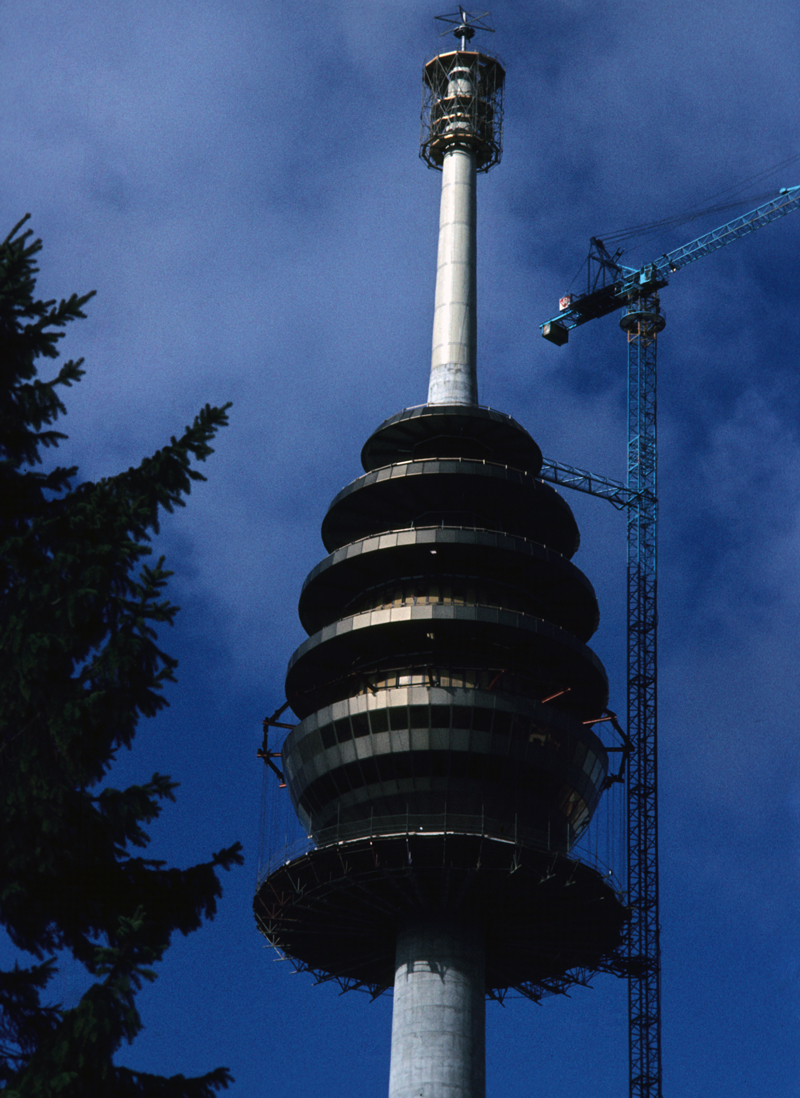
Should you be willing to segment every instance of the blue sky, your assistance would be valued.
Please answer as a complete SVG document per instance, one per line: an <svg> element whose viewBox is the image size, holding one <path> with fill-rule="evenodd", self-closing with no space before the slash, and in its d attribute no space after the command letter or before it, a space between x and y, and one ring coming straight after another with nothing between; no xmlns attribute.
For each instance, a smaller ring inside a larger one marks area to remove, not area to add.
<svg viewBox="0 0 800 1098"><path fill-rule="evenodd" d="M434 8L418 1L304 5L217 0L147 4L7 0L2 9L0 201L7 229L28 210L45 244L40 289L49 297L97 288L87 320L72 328L63 349L86 358L88 376L70 395L63 457L92 479L128 467L182 428L205 402L234 401L230 423L186 509L165 521L160 545L174 571L173 596L183 609L164 646L181 660L169 712L144 725L113 777L117 785L166 770L182 785L153 830L153 853L185 865L238 838L245 844L246 867L230 875L216 922L170 949L156 984L139 997L147 1030L123 1056L134 1067L171 1073L231 1066L238 1096L382 1095L387 1086L391 1002L314 986L266 949L249 908L257 872L262 771L257 758L261 718L281 704L285 663L303 636L295 608L303 578L324 554L318 529L330 498L359 473L359 447L383 418L426 399L440 178L417 159L422 63L439 50ZM791 216L678 273L662 295L668 323L659 345L659 650L664 1089L668 1096L791 1095L798 1077L800 768L798 642L800 615L800 454L797 349L800 344L800 216ZM508 68L503 163L479 181L479 377L481 402L515 415L551 458L623 479L625 456L625 342L614 317L586 326L559 350L538 335L585 258L589 237L714 203L718 194L798 155L800 15L790 0L640 3L539 0L536 5L495 4L485 46ZM557 1097L590 1086L596 1098L627 1092L626 986L606 976L567 999L488 1005L488 1093ZM613 708L624 712L624 522L606 503L569 496L584 537L578 562L598 589L602 618L593 646L610 670ZM681 227L622 258L634 267L714 226L715 218ZM738 190L744 196L800 183L800 161ZM78 976L67 973L60 991L68 1003L81 990Z"/></svg>

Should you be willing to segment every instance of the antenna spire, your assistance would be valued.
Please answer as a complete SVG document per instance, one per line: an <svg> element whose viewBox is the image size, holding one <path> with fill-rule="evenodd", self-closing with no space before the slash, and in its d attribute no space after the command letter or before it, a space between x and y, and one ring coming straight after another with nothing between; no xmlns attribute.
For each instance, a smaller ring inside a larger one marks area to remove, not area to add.
<svg viewBox="0 0 800 1098"><path fill-rule="evenodd" d="M482 22L489 13L470 13L459 7L458 13L436 17L461 41L459 50L448 49L427 63L423 71L423 99L421 156L429 165L442 171L442 183L431 366L428 404L478 404L477 372L476 173L487 171L500 160L505 69L498 60L466 46L477 30L493 30Z"/></svg>
<svg viewBox="0 0 800 1098"><path fill-rule="evenodd" d="M468 12L459 6L458 12L434 17L435 21L446 24L445 29L440 32L440 37L450 33L461 40L461 50L466 50L467 46L478 30L494 33L494 29L484 22L489 16L490 12Z"/></svg>

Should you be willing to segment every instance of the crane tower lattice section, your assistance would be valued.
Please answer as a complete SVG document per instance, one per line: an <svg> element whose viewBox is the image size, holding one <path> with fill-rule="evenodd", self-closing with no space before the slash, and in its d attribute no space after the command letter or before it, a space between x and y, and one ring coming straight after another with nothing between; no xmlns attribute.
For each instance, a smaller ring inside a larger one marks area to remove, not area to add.
<svg viewBox="0 0 800 1098"><path fill-rule="evenodd" d="M627 482L633 501L627 515L628 681L628 733L633 744L628 775L628 884L632 918L628 927L630 957L638 962L629 983L629 1014L630 1098L661 1098L660 966L657 809L657 506L656 357L657 334L665 325L656 293L631 294L628 310L620 322L628 337L628 461Z"/></svg>

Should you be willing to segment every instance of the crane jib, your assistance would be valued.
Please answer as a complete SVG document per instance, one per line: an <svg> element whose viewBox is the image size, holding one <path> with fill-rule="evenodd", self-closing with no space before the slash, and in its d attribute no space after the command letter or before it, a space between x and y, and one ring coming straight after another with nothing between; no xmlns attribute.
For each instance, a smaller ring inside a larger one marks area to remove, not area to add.
<svg viewBox="0 0 800 1098"><path fill-rule="evenodd" d="M667 273L674 273L683 267L797 209L800 205L800 186L782 189L774 198L742 216L726 223L638 269L616 267L624 277L583 295L569 295L561 300L561 310L558 315L540 326L544 337L558 346L568 342L569 330L621 308L627 296L633 291L653 293L668 284ZM599 243L593 238L593 247Z"/></svg>

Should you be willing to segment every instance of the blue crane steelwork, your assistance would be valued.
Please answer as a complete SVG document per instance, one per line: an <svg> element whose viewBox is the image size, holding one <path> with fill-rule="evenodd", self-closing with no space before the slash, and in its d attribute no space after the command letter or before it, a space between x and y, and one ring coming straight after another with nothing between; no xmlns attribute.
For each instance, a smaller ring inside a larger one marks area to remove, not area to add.
<svg viewBox="0 0 800 1098"><path fill-rule="evenodd" d="M632 749L628 770L628 886L632 917L628 926L629 992L629 1065L631 1098L661 1098L660 950L657 813L657 453L656 392L657 335L666 325L659 301L659 291L669 283L667 275L799 208L800 187L784 188L768 202L635 270L617 263L621 252L610 255L601 241L593 237L589 261L589 283L586 295L562 297L560 314L540 326L544 337L560 346L567 342L570 329L626 306L620 325L626 333L628 346L628 463L626 488L604 478L545 461L542 478L605 498L618 507L627 507L628 695L628 734Z"/></svg>
<svg viewBox="0 0 800 1098"><path fill-rule="evenodd" d="M745 214L638 268L627 267L617 262L621 252L609 255L601 240L592 237L589 258L589 281L587 293L579 295L567 295L560 300L560 313L540 326L544 338L559 345L566 343L571 329L623 307L632 295L653 294L668 284L668 275L753 231L761 228L800 207L800 186L781 189L775 197Z"/></svg>

